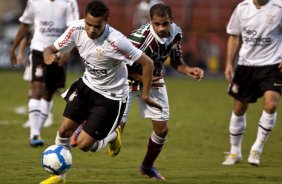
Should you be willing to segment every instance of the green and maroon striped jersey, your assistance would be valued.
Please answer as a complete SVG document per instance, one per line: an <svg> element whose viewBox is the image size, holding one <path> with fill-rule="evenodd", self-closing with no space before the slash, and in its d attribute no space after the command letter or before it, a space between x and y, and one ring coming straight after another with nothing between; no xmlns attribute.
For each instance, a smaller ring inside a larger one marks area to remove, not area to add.
<svg viewBox="0 0 282 184"><path fill-rule="evenodd" d="M149 23L142 26L138 29L132 32L128 38L135 46L141 50L147 55L154 61L154 66L155 68L153 74L155 76L163 76L163 65L165 61L169 56L171 60L179 60L182 55L181 47L180 46L182 39L182 33L180 27L173 23L171 24L170 37L166 38L160 38L155 32ZM129 70L137 73L142 74L142 67L138 64L134 63L132 66L128 66ZM135 86L134 89L140 89L140 83L136 81L129 77L130 84Z"/></svg>

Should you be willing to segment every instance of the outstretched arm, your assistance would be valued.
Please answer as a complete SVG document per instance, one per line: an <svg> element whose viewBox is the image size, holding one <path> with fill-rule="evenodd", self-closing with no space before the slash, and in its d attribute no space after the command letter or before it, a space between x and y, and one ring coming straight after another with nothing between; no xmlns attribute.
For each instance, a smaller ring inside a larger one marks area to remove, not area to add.
<svg viewBox="0 0 282 184"><path fill-rule="evenodd" d="M191 77L197 80L201 80L202 79L204 75L204 71L201 69L197 67L190 67L184 63L182 56L181 58L180 58L176 60L172 59L170 62L170 65L178 72Z"/></svg>

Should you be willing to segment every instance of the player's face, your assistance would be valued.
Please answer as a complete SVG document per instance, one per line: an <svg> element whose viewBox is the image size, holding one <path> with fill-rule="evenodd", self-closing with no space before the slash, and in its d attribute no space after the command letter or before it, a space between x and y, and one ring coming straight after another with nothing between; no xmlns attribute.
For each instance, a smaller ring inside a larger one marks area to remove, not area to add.
<svg viewBox="0 0 282 184"><path fill-rule="evenodd" d="M164 17L161 17L154 15L153 16L151 19L151 24L153 28L157 35L161 38L169 37L170 35L170 30L171 20L168 15Z"/></svg>
<svg viewBox="0 0 282 184"><path fill-rule="evenodd" d="M98 38L103 32L107 23L104 19L103 17L95 17L89 14L88 13L85 17L85 30L89 38L94 39Z"/></svg>

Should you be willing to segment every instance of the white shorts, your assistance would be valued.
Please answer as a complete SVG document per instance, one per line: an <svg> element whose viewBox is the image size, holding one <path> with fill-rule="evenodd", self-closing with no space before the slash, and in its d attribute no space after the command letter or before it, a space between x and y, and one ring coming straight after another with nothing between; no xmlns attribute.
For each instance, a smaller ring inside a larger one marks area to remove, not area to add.
<svg viewBox="0 0 282 184"><path fill-rule="evenodd" d="M137 100L141 116L144 118L149 118L155 121L167 121L169 118L169 106L167 93L166 86L164 86L157 89L152 88L150 91L150 97L152 98L163 107L162 111L156 108L152 107L148 105L141 99L141 95L142 91L130 91L129 95L124 113L121 121L125 123L127 120L128 115L132 102L135 97L137 97Z"/></svg>

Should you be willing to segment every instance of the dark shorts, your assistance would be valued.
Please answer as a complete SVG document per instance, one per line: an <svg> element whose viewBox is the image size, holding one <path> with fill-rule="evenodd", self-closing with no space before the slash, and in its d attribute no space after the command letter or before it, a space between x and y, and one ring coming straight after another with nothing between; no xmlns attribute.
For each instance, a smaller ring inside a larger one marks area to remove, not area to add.
<svg viewBox="0 0 282 184"><path fill-rule="evenodd" d="M65 68L64 66L60 66L56 63L50 65L46 65L44 62L43 57L43 53L39 51L34 50L31 52L32 66L32 81L39 81L45 83L47 89L52 90L52 91L61 88L65 87L66 77Z"/></svg>
<svg viewBox="0 0 282 184"><path fill-rule="evenodd" d="M262 66L258 67L250 66L244 66L238 65L235 71L235 74L232 82L228 88L228 94L232 96L236 99L242 102L247 103L252 103L256 102L258 98L262 97L266 91L275 91L281 94L282 88L282 75L279 68L277 63L276 65Z"/></svg>
<svg viewBox="0 0 282 184"><path fill-rule="evenodd" d="M64 113L63 115L79 124L83 124L83 130L92 137L97 140L101 140L105 138L108 134L114 131L119 124L126 105L126 101L120 101L109 99L98 93L94 91L84 84L85 83L80 79L72 84L64 98L67 102Z"/></svg>

